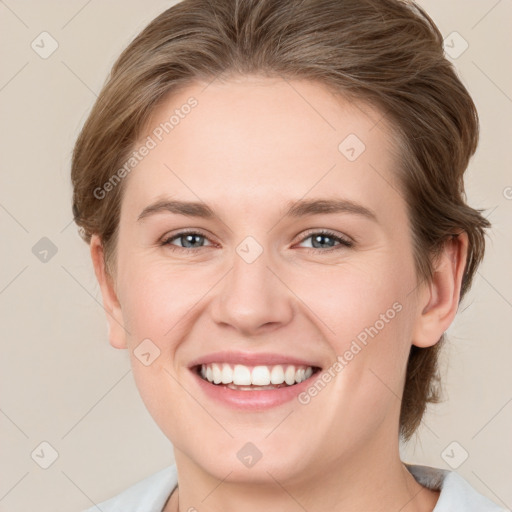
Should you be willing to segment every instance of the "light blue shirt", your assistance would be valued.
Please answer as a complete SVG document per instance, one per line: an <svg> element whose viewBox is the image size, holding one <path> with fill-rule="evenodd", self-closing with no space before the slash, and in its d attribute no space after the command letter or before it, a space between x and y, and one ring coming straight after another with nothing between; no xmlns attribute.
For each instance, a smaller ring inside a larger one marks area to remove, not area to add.
<svg viewBox="0 0 512 512"><path fill-rule="evenodd" d="M507 510L498 506L472 488L468 482L455 472L426 466L405 464L407 468L420 484L432 490L440 490L440 496L433 512L508 512ZM176 465L172 465L138 482L112 498L88 509L83 512L162 512L165 505L170 495L177 485L177 470Z"/></svg>

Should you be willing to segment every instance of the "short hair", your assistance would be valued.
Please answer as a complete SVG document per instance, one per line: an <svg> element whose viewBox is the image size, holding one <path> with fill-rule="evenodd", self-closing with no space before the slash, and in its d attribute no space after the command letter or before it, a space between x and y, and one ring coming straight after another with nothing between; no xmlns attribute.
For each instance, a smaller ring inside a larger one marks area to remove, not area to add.
<svg viewBox="0 0 512 512"><path fill-rule="evenodd" d="M377 107L392 128L399 149L397 175L409 216L416 272L419 283L431 280L436 256L450 238L464 232L468 234L469 243L459 302L468 290L485 251L485 229L491 225L480 212L466 204L463 175L478 143L479 123L475 105L451 63L445 58L441 33L426 12L410 0L202 0L184 0L159 15L134 39L118 58L77 140L72 157L73 214L82 236L89 243L92 234L99 235L104 248L107 271L113 274L123 180L100 198L96 192L113 177L127 159L150 116L165 96L198 81L210 81L219 76L254 75L287 79L305 79L321 84L349 99L361 101ZM440 401L438 358L444 335L434 346L423 348L412 345L408 360L400 414L400 434L404 440L409 439L420 424L428 403Z"/></svg>

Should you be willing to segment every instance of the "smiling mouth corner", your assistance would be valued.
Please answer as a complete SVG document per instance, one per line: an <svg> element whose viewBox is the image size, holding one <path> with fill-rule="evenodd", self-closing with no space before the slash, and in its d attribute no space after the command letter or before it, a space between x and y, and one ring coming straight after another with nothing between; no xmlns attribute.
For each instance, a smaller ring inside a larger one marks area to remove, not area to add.
<svg viewBox="0 0 512 512"><path fill-rule="evenodd" d="M321 367L313 366L286 364L247 366L240 364L216 363L194 365L191 370L195 373L203 380L213 385L228 388L234 390L270 390L291 387L311 378L321 371Z"/></svg>

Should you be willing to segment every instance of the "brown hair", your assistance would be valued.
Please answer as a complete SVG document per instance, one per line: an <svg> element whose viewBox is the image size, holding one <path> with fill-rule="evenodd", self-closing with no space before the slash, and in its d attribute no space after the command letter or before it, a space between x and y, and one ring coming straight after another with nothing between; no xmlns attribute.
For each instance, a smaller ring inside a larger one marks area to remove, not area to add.
<svg viewBox="0 0 512 512"><path fill-rule="evenodd" d="M395 132L399 141L401 165L397 170L402 194L408 206L418 280L431 280L434 258L448 238L464 230L469 236L469 246L460 299L469 288L474 274L484 254L486 229L490 225L480 212L466 205L463 174L477 146L479 129L477 112L471 97L444 56L442 36L430 17L413 2L402 0L194 0L184 0L164 12L151 22L120 55L77 140L72 159L73 213L83 238L89 243L92 234L99 234L104 248L107 267L112 273L123 184L114 187L100 199L96 193L116 172L127 159L155 107L166 95L198 80L210 81L219 75L251 74L319 82L345 96L377 106ZM437 361L444 335L436 345L426 348L412 346L408 362L400 419L400 435L408 440L420 423L427 404L439 400Z"/></svg>

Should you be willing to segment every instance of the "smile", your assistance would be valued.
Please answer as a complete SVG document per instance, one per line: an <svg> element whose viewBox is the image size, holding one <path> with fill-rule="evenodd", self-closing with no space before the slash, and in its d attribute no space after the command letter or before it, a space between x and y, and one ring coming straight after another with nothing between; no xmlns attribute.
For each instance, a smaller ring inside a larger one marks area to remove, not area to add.
<svg viewBox="0 0 512 512"><path fill-rule="evenodd" d="M299 358L286 353L258 352L225 350L203 355L189 362L188 366L199 394L217 404L238 411L256 412L274 408L297 399L298 395L314 383L322 370L323 365L317 357Z"/></svg>
<svg viewBox="0 0 512 512"><path fill-rule="evenodd" d="M198 374L205 380L216 385L224 385L231 389L252 391L266 389L276 389L295 385L311 377L318 368L309 366L285 364L287 365L268 365L248 366L240 364L232 365L228 363L211 363L209 364L203 364L197 367Z"/></svg>

